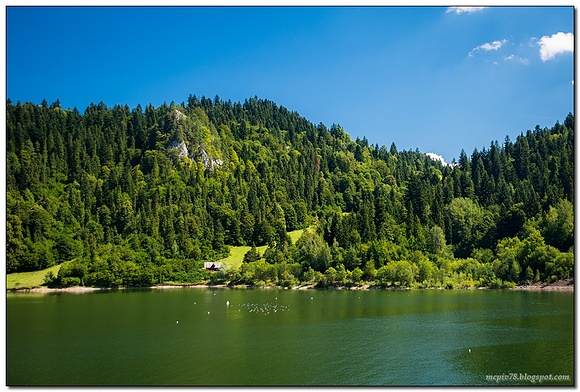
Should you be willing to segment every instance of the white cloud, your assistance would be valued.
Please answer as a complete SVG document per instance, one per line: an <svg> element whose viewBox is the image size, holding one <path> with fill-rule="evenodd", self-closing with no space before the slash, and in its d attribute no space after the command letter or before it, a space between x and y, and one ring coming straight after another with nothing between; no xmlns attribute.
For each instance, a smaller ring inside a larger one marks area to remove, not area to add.
<svg viewBox="0 0 580 392"><path fill-rule="evenodd" d="M537 44L540 46L540 56L543 61L547 61L554 58L556 55L566 53L568 52L573 53L574 51L574 35L571 33L567 33L559 32L550 36L544 36L540 38Z"/></svg>
<svg viewBox="0 0 580 392"><path fill-rule="evenodd" d="M505 38L504 40L498 41L494 41L491 43L485 43L479 46L478 48L479 48L486 51L497 50L504 44L508 42L507 41Z"/></svg>
<svg viewBox="0 0 580 392"><path fill-rule="evenodd" d="M434 161L438 161L439 162L444 166L448 166L449 164L445 161L443 157L437 154L432 152L427 152L429 153L424 154Z"/></svg>
<svg viewBox="0 0 580 392"><path fill-rule="evenodd" d="M448 7L446 11L446 13L450 13L452 12L456 14L460 14L467 13L469 14L482 11L484 9L488 7Z"/></svg>
<svg viewBox="0 0 580 392"><path fill-rule="evenodd" d="M492 51L492 50L496 51L500 48L506 43L508 42L507 38L502 40L497 40L490 43L485 43L476 47L470 51L469 55L471 58L474 54L474 53L480 50L488 51Z"/></svg>
<svg viewBox="0 0 580 392"><path fill-rule="evenodd" d="M516 62L524 65L530 64L528 59L524 57L520 57L512 54L506 57L504 57L504 61Z"/></svg>

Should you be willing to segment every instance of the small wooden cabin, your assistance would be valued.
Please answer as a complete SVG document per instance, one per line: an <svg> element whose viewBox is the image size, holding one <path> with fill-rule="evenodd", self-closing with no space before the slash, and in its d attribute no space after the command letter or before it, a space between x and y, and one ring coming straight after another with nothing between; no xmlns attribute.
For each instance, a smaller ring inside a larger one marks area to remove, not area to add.
<svg viewBox="0 0 580 392"><path fill-rule="evenodd" d="M204 262L204 268L210 271L217 271L221 269L221 262Z"/></svg>

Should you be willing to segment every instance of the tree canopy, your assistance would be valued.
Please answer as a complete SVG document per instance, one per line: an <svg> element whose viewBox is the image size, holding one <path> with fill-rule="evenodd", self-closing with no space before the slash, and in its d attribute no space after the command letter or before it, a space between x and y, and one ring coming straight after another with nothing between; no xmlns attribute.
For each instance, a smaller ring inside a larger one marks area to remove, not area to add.
<svg viewBox="0 0 580 392"><path fill-rule="evenodd" d="M7 273L38 270L66 261L72 261L52 283L106 286L144 286L164 282L195 282L219 279L232 282L285 284L316 281L321 284L356 284L363 280L389 285L469 285L498 286L540 279L549 281L573 275L574 213L574 116L570 113L562 124L518 134L516 141L492 142L487 150L460 153L459 164L445 165L417 151L399 151L393 142L389 148L370 144L366 138L353 140L340 125L314 125L296 113L265 99L251 98L242 103L190 96L186 102L155 107L92 104L82 113L53 104L6 103ZM241 270L212 274L202 268L204 261L216 261L228 255L230 246L254 245ZM286 232L314 226L293 245ZM255 251L255 246L269 246L263 256Z"/></svg>

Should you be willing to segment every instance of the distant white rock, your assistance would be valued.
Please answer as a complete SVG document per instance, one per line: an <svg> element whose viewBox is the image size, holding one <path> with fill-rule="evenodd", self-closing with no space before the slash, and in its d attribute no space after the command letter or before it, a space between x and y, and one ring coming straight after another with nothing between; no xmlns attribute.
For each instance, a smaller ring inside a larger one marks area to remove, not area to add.
<svg viewBox="0 0 580 392"><path fill-rule="evenodd" d="M187 116L178 110L176 109L175 108L174 113L175 115L178 120L183 120L187 118Z"/></svg>
<svg viewBox="0 0 580 392"><path fill-rule="evenodd" d="M169 145L169 149L176 149L178 152L180 158L182 159L190 154L189 153L189 152L186 145L184 141L179 141L181 142L176 141L172 141Z"/></svg>
<svg viewBox="0 0 580 392"><path fill-rule="evenodd" d="M204 166L209 169L213 169L215 167L220 167L224 164L222 160L217 158L212 158L203 148L201 151L201 159Z"/></svg>
<svg viewBox="0 0 580 392"><path fill-rule="evenodd" d="M425 154L427 156L434 161L439 162L444 166L449 166L449 164L445 161L443 157L437 154L432 152L429 152Z"/></svg>

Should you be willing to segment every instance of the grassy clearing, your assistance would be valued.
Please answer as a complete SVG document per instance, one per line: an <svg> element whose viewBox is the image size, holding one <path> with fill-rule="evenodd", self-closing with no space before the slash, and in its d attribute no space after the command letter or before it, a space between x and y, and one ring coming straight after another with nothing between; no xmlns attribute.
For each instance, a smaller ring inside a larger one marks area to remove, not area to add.
<svg viewBox="0 0 580 392"><path fill-rule="evenodd" d="M251 246L235 246L230 248L230 255L226 258L219 261L225 264L226 269L239 269L242 264L243 258L246 253L251 249ZM312 232L315 229L312 226L306 229L302 229L289 232L288 233L292 242L295 243L300 237L305 230ZM255 247L261 256L267 248L266 244L265 246Z"/></svg>
<svg viewBox="0 0 580 392"><path fill-rule="evenodd" d="M224 263L227 269L239 269L242 263L244 255L252 248L249 246L231 246L230 249L230 254L227 258L220 260L223 264ZM267 248L267 246L261 246L256 248L261 256Z"/></svg>
<svg viewBox="0 0 580 392"><path fill-rule="evenodd" d="M51 270L56 277L61 266L68 262L56 265L43 270L30 272L6 274L6 288L11 289L32 288L41 286L46 275Z"/></svg>
<svg viewBox="0 0 580 392"><path fill-rule="evenodd" d="M314 225L309 227L305 229L302 229L289 232L288 233L289 237L290 235L291 241L294 245L296 242L300 237L303 233L305 231L312 233L314 233L315 229Z"/></svg>

